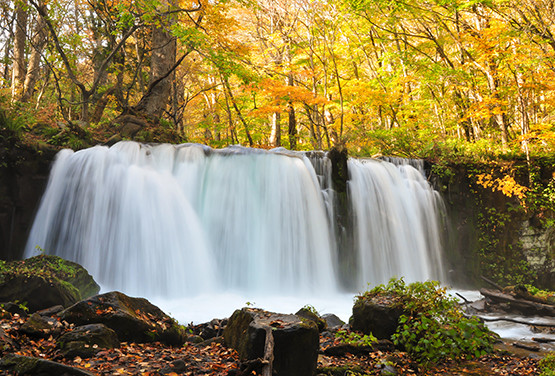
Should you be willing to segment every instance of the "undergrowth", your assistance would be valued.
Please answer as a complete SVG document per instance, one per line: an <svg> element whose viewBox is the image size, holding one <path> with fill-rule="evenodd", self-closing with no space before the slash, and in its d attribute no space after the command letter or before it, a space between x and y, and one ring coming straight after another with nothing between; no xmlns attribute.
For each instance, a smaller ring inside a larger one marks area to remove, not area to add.
<svg viewBox="0 0 555 376"><path fill-rule="evenodd" d="M358 297L358 299L364 299L383 296L389 301L402 308L405 313L400 318L398 327L392 339L396 346L405 350L417 361L425 366L449 359L462 359L482 356L493 351L493 344L496 340L496 335L490 331L475 317L465 317L457 301L446 293L446 289L439 286L439 282L431 281L406 284L403 279L394 278L386 285L380 285Z"/></svg>

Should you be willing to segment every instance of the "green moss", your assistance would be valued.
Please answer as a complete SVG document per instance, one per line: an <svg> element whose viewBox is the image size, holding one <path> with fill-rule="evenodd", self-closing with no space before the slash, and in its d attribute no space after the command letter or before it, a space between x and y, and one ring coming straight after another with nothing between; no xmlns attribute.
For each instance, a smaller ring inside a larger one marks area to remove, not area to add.
<svg viewBox="0 0 555 376"><path fill-rule="evenodd" d="M2 364L4 369L9 369L13 371L17 374L24 374L35 370L39 361L38 359L30 357L20 356L13 354L8 354L2 358Z"/></svg>
<svg viewBox="0 0 555 376"><path fill-rule="evenodd" d="M346 366L326 367L322 367L317 369L317 374L321 375L322 374L328 376L342 376L346 375L353 376L359 376L365 375L365 371L362 367L354 365L344 365Z"/></svg>
<svg viewBox="0 0 555 376"><path fill-rule="evenodd" d="M17 276L24 277L39 277L52 282L57 282L63 286L79 299L88 297L99 292L99 287L89 275L84 268L77 264L52 255L40 255L24 260L5 262L0 262L0 283L4 282Z"/></svg>

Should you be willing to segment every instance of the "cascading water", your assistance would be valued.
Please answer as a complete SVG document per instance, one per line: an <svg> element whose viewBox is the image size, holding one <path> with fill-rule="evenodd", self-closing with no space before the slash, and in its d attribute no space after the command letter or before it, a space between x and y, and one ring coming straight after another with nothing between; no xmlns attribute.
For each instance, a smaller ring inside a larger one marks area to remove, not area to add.
<svg viewBox="0 0 555 376"><path fill-rule="evenodd" d="M374 160L356 160L352 159L348 161L351 178L348 184L354 216L354 251L352 255L362 267L359 269L357 286L366 283L373 285L387 282L392 276L405 277L407 281L420 281L432 279L444 280L441 258L440 226L438 214L442 212L442 202L438 193L432 190L420 171L408 164L395 165L391 163Z"/></svg>
<svg viewBox="0 0 555 376"><path fill-rule="evenodd" d="M442 278L438 217L438 197L418 170L408 165L397 166L389 162L349 160L348 206L349 219L340 224L336 217L339 200L333 189L330 161L324 155L287 152L282 149L267 151L234 147L218 150L198 145L145 145L133 142L121 142L110 148L99 146L76 152L64 150L57 157L29 238L25 255L29 257L43 251L84 265L105 290L113 289L149 298L163 296L170 298L215 294L225 291L240 294L240 299L249 299L250 293L259 296L320 296L328 300L347 287L362 290L368 281L372 284L385 282L393 276L405 276L408 281Z"/></svg>

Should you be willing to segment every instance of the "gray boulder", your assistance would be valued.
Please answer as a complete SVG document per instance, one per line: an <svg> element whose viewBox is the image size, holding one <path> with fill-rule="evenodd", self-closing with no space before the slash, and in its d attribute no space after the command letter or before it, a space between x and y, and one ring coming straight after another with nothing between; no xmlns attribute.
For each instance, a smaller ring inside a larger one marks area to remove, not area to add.
<svg viewBox="0 0 555 376"><path fill-rule="evenodd" d="M336 331L342 328L345 324L346 323L339 318L339 317L334 314L325 314L320 317L325 320L328 330L332 331Z"/></svg>

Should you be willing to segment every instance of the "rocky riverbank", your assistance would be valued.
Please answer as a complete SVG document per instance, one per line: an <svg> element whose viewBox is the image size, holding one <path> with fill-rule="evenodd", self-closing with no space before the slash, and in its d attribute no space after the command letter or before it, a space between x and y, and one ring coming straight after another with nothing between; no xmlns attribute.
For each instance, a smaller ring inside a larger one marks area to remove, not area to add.
<svg viewBox="0 0 555 376"><path fill-rule="evenodd" d="M3 374L11 375L22 374L43 374L58 375L64 373L71 375L253 375L255 372L246 372L248 364L241 361L237 351L224 346L223 337L217 336L205 340L199 335L206 331L207 324L187 328L190 340L176 347L159 342L140 343L136 342L120 342L118 347L103 349L90 356L82 355L66 356L58 340L65 334L75 332L75 327L55 316L46 316L56 321L52 329L33 334L25 330L29 326L30 316L2 312L3 317L0 321L0 334L2 345L0 365ZM539 375L539 358L521 354L510 353L499 346L494 354L483 356L477 359L458 362L450 361L424 369L410 359L407 353L396 350L367 349L361 352L346 348L341 351L337 351L341 346L346 347L334 335L324 332L319 337L319 347L317 363L317 375L343 375L349 370L355 375L481 375L489 374L504 375Z"/></svg>
<svg viewBox="0 0 555 376"><path fill-rule="evenodd" d="M98 295L98 285L79 265L52 256L39 256L28 260L2 264L0 270L0 291L14 291L11 296L4 293L0 311L0 370L7 375L177 375L281 375L285 376L336 375L400 375L408 374L431 375L491 374L506 375L541 375L543 353L511 348L499 341L493 351L478 357L471 354L436 362L414 361L415 357L390 340L390 335L379 335L379 339L359 328L359 333L333 315L320 316L310 307L305 307L294 314L275 313L253 308L238 309L229 318L196 325L182 326L145 299L131 297L116 291ZM381 305L384 300L374 294L372 302ZM358 317L352 322L360 324L362 318ZM434 293L433 284L427 287ZM353 314L360 315L358 308Z"/></svg>

